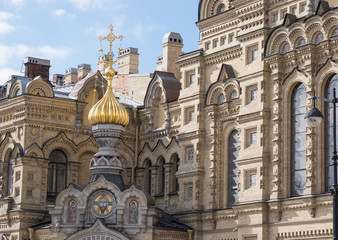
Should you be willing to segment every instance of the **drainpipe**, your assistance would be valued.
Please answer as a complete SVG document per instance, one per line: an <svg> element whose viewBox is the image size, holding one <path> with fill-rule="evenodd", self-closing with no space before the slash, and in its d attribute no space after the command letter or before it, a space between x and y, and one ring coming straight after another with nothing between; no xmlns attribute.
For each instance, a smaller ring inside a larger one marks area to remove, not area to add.
<svg viewBox="0 0 338 240"><path fill-rule="evenodd" d="M137 115L138 109L136 108L132 108L135 121L136 133L135 150L134 163L132 167L132 184L135 184L135 168L137 167L138 161L138 152L139 136L139 132L138 119Z"/></svg>

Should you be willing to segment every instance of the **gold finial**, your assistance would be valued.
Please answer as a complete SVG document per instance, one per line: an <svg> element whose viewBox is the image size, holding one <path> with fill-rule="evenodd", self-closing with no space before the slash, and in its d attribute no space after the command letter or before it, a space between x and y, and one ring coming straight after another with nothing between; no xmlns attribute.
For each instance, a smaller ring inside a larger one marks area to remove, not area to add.
<svg viewBox="0 0 338 240"><path fill-rule="evenodd" d="M109 80L114 77L115 73L116 73L112 66L114 64L117 62L117 57L116 59L112 59L114 58L114 53L113 55L112 48L113 42L117 39L121 40L120 41L120 45L119 50L120 52L121 50L122 39L124 38L123 34L118 36L113 33L114 26L112 25L109 26L110 31L108 35L106 36L99 36L100 43L100 47L99 51L102 52L102 40L107 40L109 43L108 63L108 67L105 71L105 74L107 78L109 85Z"/></svg>
<svg viewBox="0 0 338 240"><path fill-rule="evenodd" d="M129 116L128 112L125 108L115 97L113 93L112 86L112 82L114 75L115 77L116 72L112 66L114 64L117 62L117 57L115 60L112 48L113 43L116 39L120 39L120 45L119 50L121 49L121 45L123 37L122 35L117 36L113 32L114 27L111 24L109 27L110 31L108 35L99 37L100 43L100 47L99 51L103 53L102 44L102 40L107 40L109 43L109 47L108 60L104 59L103 61L107 62L108 66L105 71L105 75L108 82L108 87L105 94L92 108L89 113L88 117L90 124L94 125L97 124L105 124L109 123L118 124L125 126L127 126L129 122Z"/></svg>

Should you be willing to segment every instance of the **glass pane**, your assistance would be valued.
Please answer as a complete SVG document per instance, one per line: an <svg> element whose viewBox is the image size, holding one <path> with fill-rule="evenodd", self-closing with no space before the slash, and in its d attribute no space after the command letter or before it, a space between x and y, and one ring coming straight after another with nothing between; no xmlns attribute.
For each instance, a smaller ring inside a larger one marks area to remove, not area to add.
<svg viewBox="0 0 338 240"><path fill-rule="evenodd" d="M56 183L57 189L57 193L61 192L65 187L66 185L66 166L64 165L58 165L57 168L58 166L57 173L57 185Z"/></svg>
<svg viewBox="0 0 338 240"><path fill-rule="evenodd" d="M317 44L323 41L323 34L322 33L318 33L315 38L315 39L314 43Z"/></svg>
<svg viewBox="0 0 338 240"><path fill-rule="evenodd" d="M299 195L303 194L304 190L305 190L306 180L306 170L301 170L303 171L296 171L294 177L294 185L295 195Z"/></svg>
<svg viewBox="0 0 338 240"><path fill-rule="evenodd" d="M301 151L303 152L296 152L295 155L295 159L294 170L302 169L306 169L306 151Z"/></svg>
<svg viewBox="0 0 338 240"><path fill-rule="evenodd" d="M50 158L49 156L51 162L53 162L66 163L67 161L66 155L61 151L60 150L56 150L54 151L50 154Z"/></svg>
<svg viewBox="0 0 338 240"><path fill-rule="evenodd" d="M306 149L306 134L297 134L295 137L295 148L294 148L297 153L297 151L301 151L305 149Z"/></svg>
<svg viewBox="0 0 338 240"><path fill-rule="evenodd" d="M56 183L55 179L56 173L56 165L52 163L53 164L49 164L48 173L48 192L55 192L56 188L55 190Z"/></svg>
<svg viewBox="0 0 338 240"><path fill-rule="evenodd" d="M291 157L292 161L291 166L292 171L291 175L292 177L291 186L293 195L300 195L303 193L306 181L306 122L304 118L306 111L306 95L305 86L301 83L294 91L293 95L292 104L292 115L291 119L292 131L292 153Z"/></svg>
<svg viewBox="0 0 338 240"><path fill-rule="evenodd" d="M333 104L331 103L326 103L326 113L327 117L325 118L326 122L325 121L326 127L325 125L326 133L325 141L326 157L326 191L329 191L330 187L333 183L333 165L332 167L333 162L332 157L334 148L333 129ZM338 75L334 75L328 83L326 90L326 98L331 99L333 98L333 90L335 87L338 91ZM338 130L338 123L336 126L336 130ZM336 108L336 109L338 113L338 108Z"/></svg>

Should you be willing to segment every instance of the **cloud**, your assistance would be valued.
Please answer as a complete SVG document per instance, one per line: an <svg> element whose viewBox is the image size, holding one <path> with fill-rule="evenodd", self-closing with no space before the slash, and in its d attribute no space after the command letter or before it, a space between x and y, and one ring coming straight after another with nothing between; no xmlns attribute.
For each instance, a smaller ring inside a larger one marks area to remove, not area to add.
<svg viewBox="0 0 338 240"><path fill-rule="evenodd" d="M10 0L10 3L15 6L20 7L24 4L25 0Z"/></svg>
<svg viewBox="0 0 338 240"><path fill-rule="evenodd" d="M15 29L15 27L6 22L2 22L4 21L0 22L0 34L5 34L11 32Z"/></svg>
<svg viewBox="0 0 338 240"><path fill-rule="evenodd" d="M58 17L63 17L67 16L65 17L75 18L75 15L68 13L63 9L57 9L53 11L53 15L57 16Z"/></svg>
<svg viewBox="0 0 338 240"><path fill-rule="evenodd" d="M10 68L6 67L2 68L0 68L0 85L4 84L9 78L12 75L23 75L23 73L20 73L20 71Z"/></svg>
<svg viewBox="0 0 338 240"><path fill-rule="evenodd" d="M0 11L0 21L5 21L13 17L15 16L11 13L9 12Z"/></svg>
<svg viewBox="0 0 338 240"><path fill-rule="evenodd" d="M148 38L149 40L149 36L151 36L151 32L158 30L165 28L164 27L158 24L153 24L137 23L132 30L131 34L134 35L135 38L139 40L137 41L146 42Z"/></svg>
<svg viewBox="0 0 338 240"><path fill-rule="evenodd" d="M56 16L60 17L65 15L66 13L67 12L63 9L57 9L53 11L53 14Z"/></svg>
<svg viewBox="0 0 338 240"><path fill-rule="evenodd" d="M83 11L87 11L86 10L95 8L100 9L109 9L110 11L115 10L119 10L126 7L126 5L121 3L121 2L114 0L67 0L70 2L77 8Z"/></svg>
<svg viewBox="0 0 338 240"><path fill-rule="evenodd" d="M23 44L14 44L10 46L0 44L0 67L6 67L7 63L13 60L14 60L18 62L22 60L27 56L31 56L45 58L53 60L56 59L63 59L70 55L71 51L71 49L67 47L53 47L46 45L35 47L30 46Z"/></svg>
<svg viewBox="0 0 338 240"><path fill-rule="evenodd" d="M0 44L0 85L7 81L9 76L15 74L17 75L21 73L8 66L14 62L18 66L18 70L21 66L21 64L27 55L28 56L49 59L51 60L64 59L71 54L71 49L67 47L54 47L46 45L36 47L34 46L29 46L25 44L20 44L6 45Z"/></svg>

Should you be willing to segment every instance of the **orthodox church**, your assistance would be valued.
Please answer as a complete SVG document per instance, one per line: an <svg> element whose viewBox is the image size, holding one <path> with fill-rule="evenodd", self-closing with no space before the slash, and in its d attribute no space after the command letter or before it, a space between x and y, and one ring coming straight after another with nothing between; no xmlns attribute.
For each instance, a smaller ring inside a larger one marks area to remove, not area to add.
<svg viewBox="0 0 338 240"><path fill-rule="evenodd" d="M25 76L13 75L0 89L0 239L23 240L89 239L152 240L271 240L332 239L332 198L330 191L334 178L332 162L333 138L332 107L317 99L316 106L325 116L320 126L307 125L304 118L314 103L308 99L314 95L332 99L332 92L338 85L338 2L334 0L199 0L197 26L200 32L199 47L195 51L183 53L183 39L179 33L166 33L162 40L163 55L157 59L157 68L153 73L143 74L138 73L138 48L119 49L117 60L113 55L112 42L122 37L114 35L112 26L109 34L100 39L111 43L108 54L100 56L97 70L92 71L89 64L81 64L76 68L68 68L65 75L55 74L51 80L49 76L50 60L31 57L25 58ZM115 71L112 64L119 62Z"/></svg>

